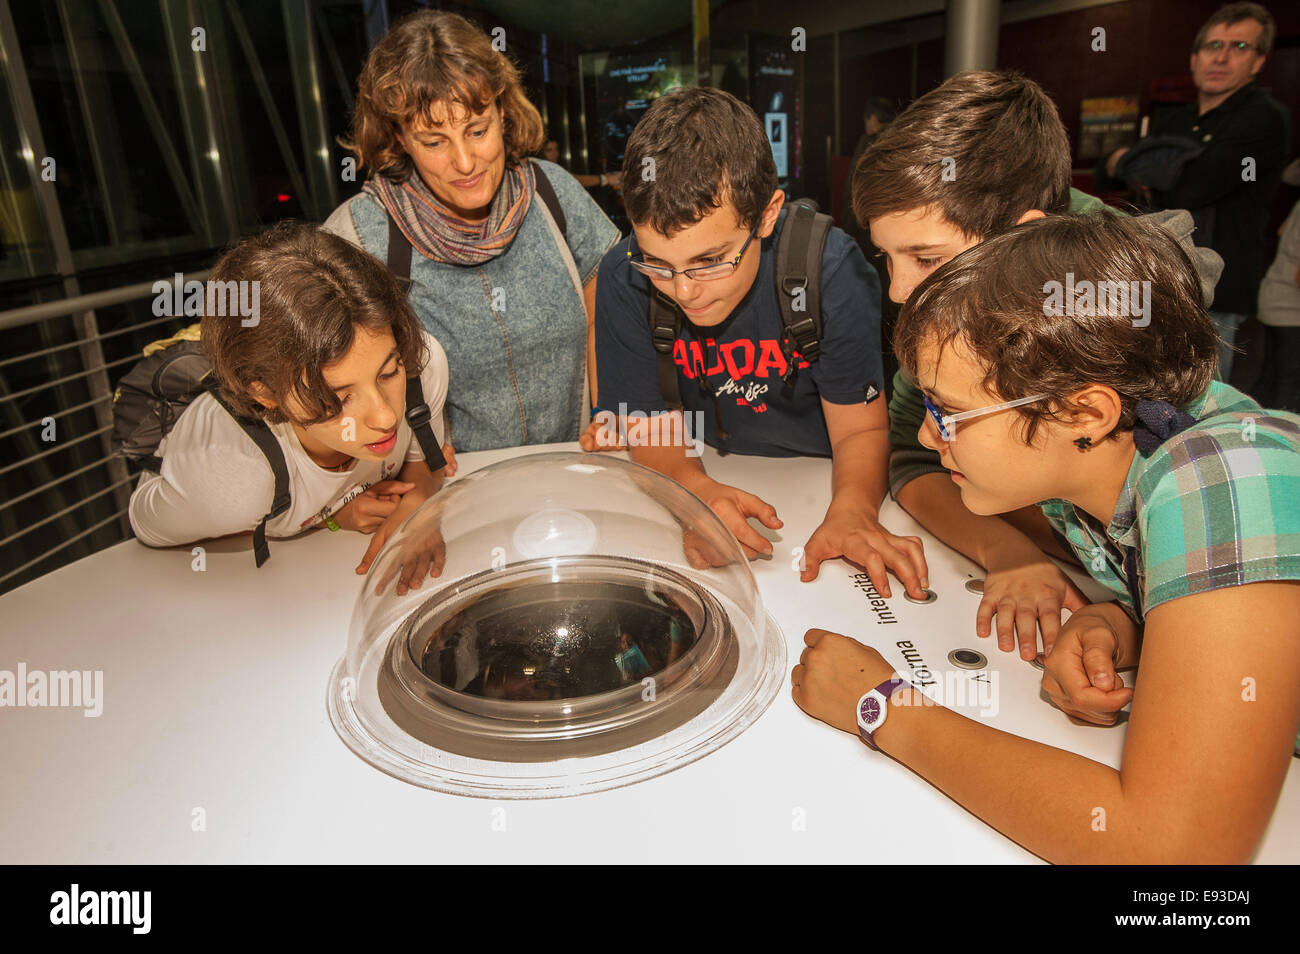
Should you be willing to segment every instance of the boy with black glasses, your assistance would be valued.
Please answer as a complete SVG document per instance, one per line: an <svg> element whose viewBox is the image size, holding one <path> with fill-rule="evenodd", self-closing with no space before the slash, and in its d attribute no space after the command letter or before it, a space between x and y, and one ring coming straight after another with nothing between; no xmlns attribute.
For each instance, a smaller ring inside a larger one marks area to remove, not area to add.
<svg viewBox="0 0 1300 954"><path fill-rule="evenodd" d="M600 403L618 415L634 460L665 474L702 498L734 533L749 557L773 552L770 542L747 523L752 516L773 530L782 526L773 506L751 494L711 479L685 440L681 416L703 422L703 441L726 452L767 456L828 456L833 458L832 494L825 520L803 547L803 580L815 579L820 562L842 556L864 567L881 595L890 595L886 567L896 573L910 594L919 598L928 581L919 538L895 536L877 523L877 511L886 491L889 444L880 347L880 282L853 240L807 208L787 209L761 123L749 107L719 89L689 88L663 95L646 113L627 142L623 194L634 234L605 254L597 281L596 342ZM601 437L593 427L582 441L589 448Z"/></svg>

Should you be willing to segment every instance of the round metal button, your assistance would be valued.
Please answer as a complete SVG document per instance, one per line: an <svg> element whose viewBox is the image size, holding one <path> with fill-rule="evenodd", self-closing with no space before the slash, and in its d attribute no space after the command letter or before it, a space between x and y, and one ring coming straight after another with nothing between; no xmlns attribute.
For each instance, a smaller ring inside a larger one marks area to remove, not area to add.
<svg viewBox="0 0 1300 954"><path fill-rule="evenodd" d="M937 600L937 595L933 590L925 590L926 596L921 599L914 598L904 590L903 593L905 599L911 603L926 604L931 603Z"/></svg>
<svg viewBox="0 0 1300 954"><path fill-rule="evenodd" d="M975 670L985 668L988 662L987 657L977 651L963 648L951 651L948 655L948 661L956 667L969 670Z"/></svg>
<svg viewBox="0 0 1300 954"><path fill-rule="evenodd" d="M984 579L968 579L965 583L966 590L972 593L981 594L984 592Z"/></svg>

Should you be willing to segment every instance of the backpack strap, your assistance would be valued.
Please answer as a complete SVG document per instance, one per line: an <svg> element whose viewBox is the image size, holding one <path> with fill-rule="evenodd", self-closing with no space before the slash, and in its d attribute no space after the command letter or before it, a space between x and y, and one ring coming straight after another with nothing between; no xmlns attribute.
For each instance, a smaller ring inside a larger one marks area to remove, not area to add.
<svg viewBox="0 0 1300 954"><path fill-rule="evenodd" d="M266 422L260 419L246 418L239 416L225 403L214 384L208 387L214 397L255 444L266 459L274 475L274 494L271 508L254 530L253 542L256 566L260 568L269 558L269 549L266 538L266 525L268 521L286 512L291 505L288 470L281 446Z"/></svg>
<svg viewBox="0 0 1300 954"><path fill-rule="evenodd" d="M424 454L425 461L432 474L446 466L446 461L430 423L431 419L431 411L423 395L421 378L417 375L407 379L406 405L405 416Z"/></svg>
<svg viewBox="0 0 1300 954"><path fill-rule="evenodd" d="M820 354L822 319L820 298L823 254L831 222L830 216L817 212L816 204L811 199L800 199L793 203L776 246L775 273L778 301L785 333L782 345L787 361L787 370L783 378L783 387L788 392L792 391L797 373L795 351L808 362L816 361ZM804 307L796 309L796 303Z"/></svg>
<svg viewBox="0 0 1300 954"><path fill-rule="evenodd" d="M396 278L403 292L408 293L411 286L410 276L412 257L412 246L392 215L388 212L388 242L387 265Z"/></svg>
<svg viewBox="0 0 1300 954"><path fill-rule="evenodd" d="M653 346L656 352L659 383L661 395L668 410L679 410L683 409L677 377L677 368L673 359L673 348L680 326L680 312L673 301L652 286L649 302L649 320Z"/></svg>
<svg viewBox="0 0 1300 954"><path fill-rule="evenodd" d="M418 375L407 379L406 406L405 416L420 446L431 472L435 472L446 466L446 461L430 423L432 414L423 394L421 379ZM412 258L412 246L397 224L396 220L389 213L388 220L389 239L387 265L398 281L404 293L409 293L411 285L410 274Z"/></svg>
<svg viewBox="0 0 1300 954"><path fill-rule="evenodd" d="M566 217L551 183L539 164L534 162L536 192L537 196L541 198L564 238L566 244L568 244Z"/></svg>

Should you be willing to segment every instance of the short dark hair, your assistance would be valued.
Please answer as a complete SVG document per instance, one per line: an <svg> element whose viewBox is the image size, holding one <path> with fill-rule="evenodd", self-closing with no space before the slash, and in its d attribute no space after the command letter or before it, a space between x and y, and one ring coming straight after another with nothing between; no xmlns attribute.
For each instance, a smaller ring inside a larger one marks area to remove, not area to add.
<svg viewBox="0 0 1300 954"><path fill-rule="evenodd" d="M209 287L216 282L258 281L260 312L256 324L245 328L239 318L217 317L209 307L201 321L201 345L211 360L223 398L235 413L276 423L291 420L284 410L285 399L292 396L306 417L296 422L304 426L331 419L343 411L341 402L324 379L321 369L342 359L352 347L357 327L392 332L407 378L419 374L427 357L419 323L396 279L385 264L347 241L310 224L286 221L259 235L246 239L224 254L210 272ZM267 409L252 396L254 382L264 385L278 406Z"/></svg>
<svg viewBox="0 0 1300 954"><path fill-rule="evenodd" d="M962 253L927 277L904 304L894 330L893 348L904 371L915 379L918 350L924 342L936 340L943 347L960 337L984 370L983 387L1008 401L1045 392L1051 400L1016 408L1027 423L1025 442L1031 442L1038 423L1068 406L1067 396L1092 383L1112 387L1122 399L1121 419L1111 437L1133 429L1138 400L1163 400L1175 406L1185 405L1206 389L1217 367L1217 334L1203 307L1197 270L1173 236L1158 226L1100 211L1082 215L1060 215L1031 220ZM1150 325L1135 326L1131 310L1094 307L1090 315L1057 314L1047 303L1049 283L1066 283L1067 273L1094 282L1150 282Z"/></svg>
<svg viewBox="0 0 1300 954"><path fill-rule="evenodd" d="M628 138L624 158L623 199L631 223L648 223L658 233L668 236L694 224L729 201L734 208L740 226L754 228L777 187L778 179L770 145L755 111L731 94L714 88L689 87L674 90L653 101Z"/></svg>
<svg viewBox="0 0 1300 954"><path fill-rule="evenodd" d="M860 223L888 214L935 206L945 219L970 238L983 239L1006 230L1031 208L1054 214L1068 211L1070 199L1071 158L1069 141L1055 104L1037 83L1014 72L969 71L957 74L911 104L896 120L887 126L858 162L852 185L854 214Z"/></svg>
<svg viewBox="0 0 1300 954"><path fill-rule="evenodd" d="M898 110L893 101L883 97L873 96L867 99L864 105L863 116L864 121L874 116L883 124L887 124L893 121L898 115Z"/></svg>
<svg viewBox="0 0 1300 954"><path fill-rule="evenodd" d="M1217 25L1229 26L1247 19L1254 19L1262 26L1258 45L1260 55L1267 55L1271 50L1276 34L1275 21L1267 9L1258 3L1250 2L1234 2L1220 7L1202 26L1196 35L1192 48L1193 53L1198 52L1211 28Z"/></svg>

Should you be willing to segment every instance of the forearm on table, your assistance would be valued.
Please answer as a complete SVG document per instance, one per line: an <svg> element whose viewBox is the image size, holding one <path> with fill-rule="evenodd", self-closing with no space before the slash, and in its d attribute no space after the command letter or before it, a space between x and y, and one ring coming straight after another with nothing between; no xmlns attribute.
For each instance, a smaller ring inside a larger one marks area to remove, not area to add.
<svg viewBox="0 0 1300 954"><path fill-rule="evenodd" d="M889 433L883 430L857 431L845 437L833 447L832 482L832 496L828 511L843 509L868 512L875 518L888 488L887 460L890 446Z"/></svg>
<svg viewBox="0 0 1300 954"><path fill-rule="evenodd" d="M654 439L648 430L637 434L632 428L654 428L669 417L665 414L637 422L630 422L628 440L629 454L633 462L656 471L679 483L698 496L704 496L701 492L711 480L708 476L699 457L688 456L683 441L675 441L668 439L671 435L666 433L663 440ZM673 425L666 425L666 430L675 430L678 434L683 433Z"/></svg>
<svg viewBox="0 0 1300 954"><path fill-rule="evenodd" d="M946 472L921 475L905 484L897 494L898 503L927 530L944 543L986 568L992 554L1037 548L1036 542L1001 517L973 514L962 502L960 491Z"/></svg>
<svg viewBox="0 0 1300 954"><path fill-rule="evenodd" d="M913 698L910 705L890 704L887 721L874 735L883 750L1003 834L1040 857L1056 863L1116 863L1153 861L1148 854L1157 844L1176 856L1181 847L1153 838L1142 809L1125 796L1119 771L1084 757L1006 733L940 706L921 704L919 692L907 689L895 694L895 699Z"/></svg>

